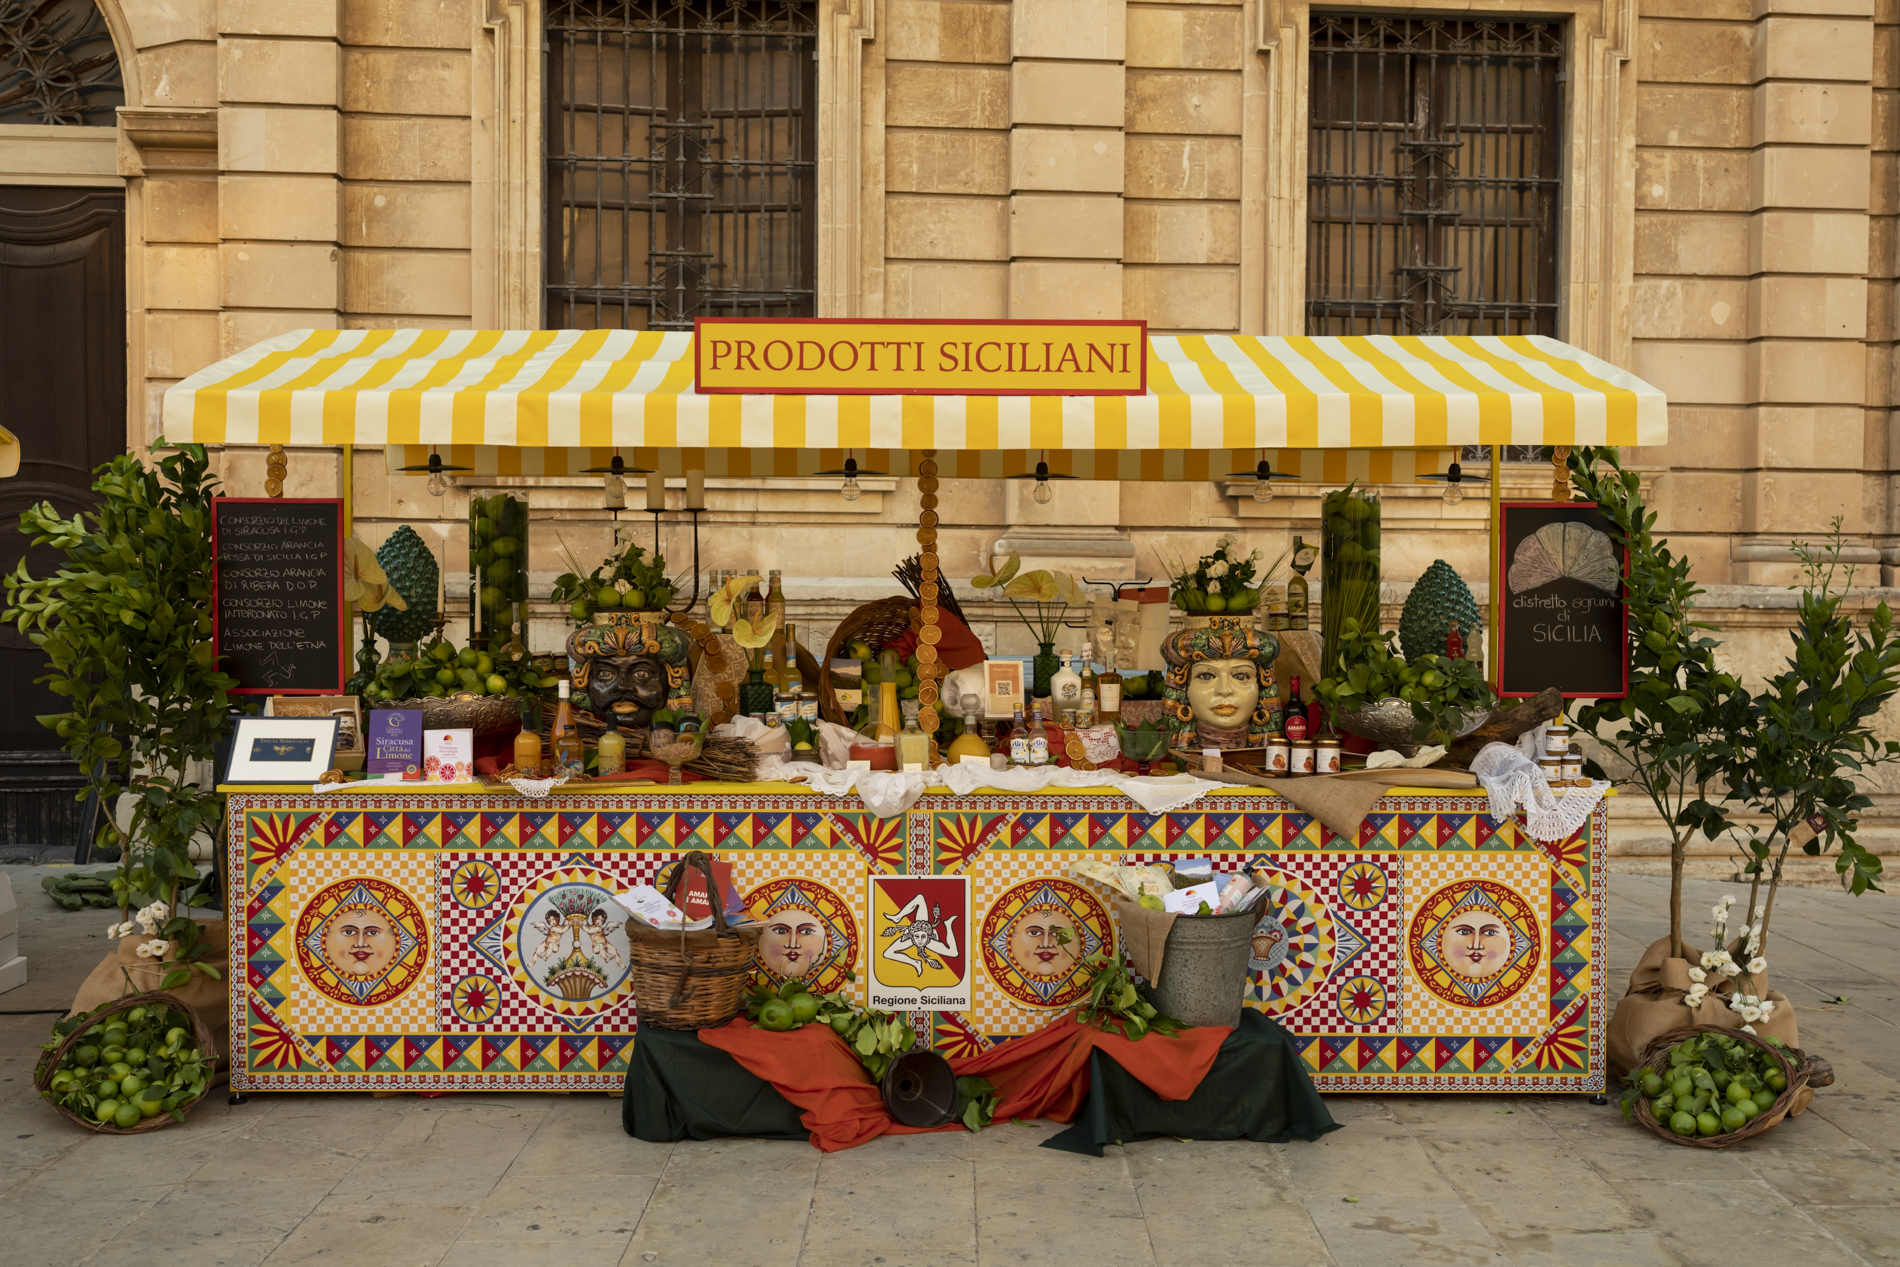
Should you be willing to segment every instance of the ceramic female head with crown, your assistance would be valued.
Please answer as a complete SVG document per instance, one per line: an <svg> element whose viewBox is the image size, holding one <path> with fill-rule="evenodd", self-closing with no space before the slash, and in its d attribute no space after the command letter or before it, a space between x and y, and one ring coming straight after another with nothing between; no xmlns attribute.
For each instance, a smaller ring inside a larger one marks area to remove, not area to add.
<svg viewBox="0 0 1900 1267"><path fill-rule="evenodd" d="M1172 748L1191 750L1206 748L1234 749L1259 746L1267 735L1280 729L1283 707L1277 695L1272 666L1280 651L1277 638L1251 629L1251 617L1222 616L1206 617L1164 639L1160 650L1168 665L1163 693Z"/></svg>

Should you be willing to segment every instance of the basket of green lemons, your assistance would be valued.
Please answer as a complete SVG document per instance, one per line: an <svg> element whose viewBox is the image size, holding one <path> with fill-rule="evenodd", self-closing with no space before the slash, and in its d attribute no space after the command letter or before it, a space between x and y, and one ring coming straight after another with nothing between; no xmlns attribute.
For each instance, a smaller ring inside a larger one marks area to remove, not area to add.
<svg viewBox="0 0 1900 1267"><path fill-rule="evenodd" d="M1641 1066L1629 1075L1622 1103L1624 1113L1669 1142L1703 1148L1725 1148L1766 1131L1788 1116L1802 1113L1812 1097L1805 1054L1774 1039L1716 1026L1691 1026L1660 1034L1647 1049Z"/></svg>
<svg viewBox="0 0 1900 1267"><path fill-rule="evenodd" d="M89 1130L111 1134L140 1134L183 1120L185 1113L205 1095L215 1070L214 1035L193 1010L168 993L141 993L120 998L95 1010L57 1022L33 1076L36 1089L59 1113Z"/></svg>

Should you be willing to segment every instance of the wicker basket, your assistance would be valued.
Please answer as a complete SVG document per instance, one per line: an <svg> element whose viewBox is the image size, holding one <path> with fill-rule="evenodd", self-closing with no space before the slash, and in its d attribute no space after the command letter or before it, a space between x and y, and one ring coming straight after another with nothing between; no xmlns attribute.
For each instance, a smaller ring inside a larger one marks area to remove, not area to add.
<svg viewBox="0 0 1900 1267"><path fill-rule="evenodd" d="M1648 1096L1638 1096L1633 1115L1649 1130L1671 1143L1705 1149L1725 1149L1768 1130L1788 1116L1803 1113L1814 1094L1809 1086L1810 1059L1798 1048L1779 1049L1753 1035L1713 1024L1679 1028L1658 1036L1644 1052L1638 1070L1649 1068L1659 1072L1666 1067L1668 1053L1677 1043L1700 1033L1723 1032L1770 1052L1780 1062L1788 1082L1768 1108L1736 1130L1710 1137L1680 1135L1655 1117Z"/></svg>
<svg viewBox="0 0 1900 1267"><path fill-rule="evenodd" d="M207 1075L206 1092L177 1106L179 1113L188 1112L209 1090L215 1080L217 1044L211 1030L193 1009L173 995L160 992L146 992L123 997L101 1006L51 1050L43 1054L34 1072L34 1088L44 1094L68 1052L81 1043L86 1035L111 1017L138 1007L159 1004L182 1013L189 1019L193 1043L205 1056ZM103 1134L128 1135L146 1133L175 1123L172 1114L163 1112L142 1120L134 1127L124 1128L85 1119L59 1103L48 1100L56 1112L86 1129Z"/></svg>
<svg viewBox="0 0 1900 1267"><path fill-rule="evenodd" d="M707 929L673 932L659 930L633 917L627 923L631 974L640 1025L675 1030L692 1030L721 1026L739 1014L761 928L733 929L726 924L721 895L712 872L710 856L701 850L686 853L666 884L665 897L673 902L690 868L701 871L712 908L713 927Z"/></svg>
<svg viewBox="0 0 1900 1267"><path fill-rule="evenodd" d="M390 709L422 709L425 729L472 729L478 737L517 733L520 728L520 713L523 699L504 696L445 697L421 697L397 701L381 706Z"/></svg>
<svg viewBox="0 0 1900 1267"><path fill-rule="evenodd" d="M831 680L829 665L852 641L860 640L876 649L911 628L911 615L915 608L914 600L902 595L873 601L858 607L840 622L828 643L822 671L818 673L820 714L824 719L839 724L849 724L850 711L840 707Z"/></svg>

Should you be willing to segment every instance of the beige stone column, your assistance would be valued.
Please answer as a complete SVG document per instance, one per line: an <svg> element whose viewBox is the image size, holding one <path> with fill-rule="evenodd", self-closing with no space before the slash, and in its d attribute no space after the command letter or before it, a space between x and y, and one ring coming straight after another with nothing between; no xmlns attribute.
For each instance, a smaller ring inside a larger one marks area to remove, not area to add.
<svg viewBox="0 0 1900 1267"><path fill-rule="evenodd" d="M1749 183L1748 322L1743 391L1747 406L1741 467L1741 534L1731 546L1731 578L1740 583L1785 584L1799 576L1790 537L1819 535L1836 515L1857 539L1850 556L1859 563L1874 563L1879 555L1860 535L1869 530L1861 471L1868 462L1885 467L1884 434L1868 435L1866 355L1871 177L1873 24L1871 0L1756 0Z"/></svg>

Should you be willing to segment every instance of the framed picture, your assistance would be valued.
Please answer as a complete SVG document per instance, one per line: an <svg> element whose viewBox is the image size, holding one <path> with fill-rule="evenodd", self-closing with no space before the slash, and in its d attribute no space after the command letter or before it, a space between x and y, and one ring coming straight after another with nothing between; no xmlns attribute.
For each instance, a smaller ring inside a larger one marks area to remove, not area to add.
<svg viewBox="0 0 1900 1267"><path fill-rule="evenodd" d="M1024 664L1019 659L985 660L985 714L988 719L1010 719L1018 708L1027 712L1028 704L1024 689Z"/></svg>
<svg viewBox="0 0 1900 1267"><path fill-rule="evenodd" d="M333 765L340 721L334 716L315 717L244 717L237 720L224 782L230 784L315 784Z"/></svg>

